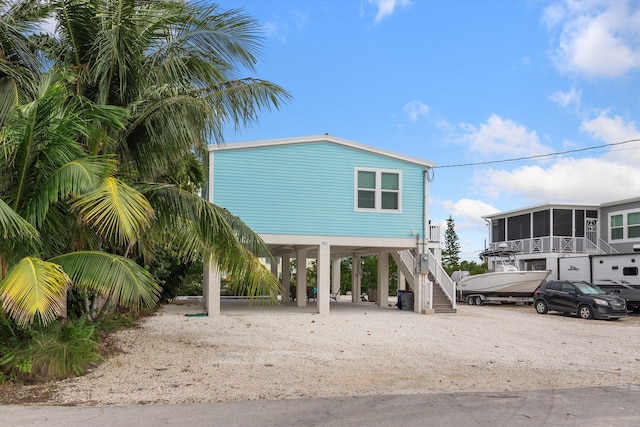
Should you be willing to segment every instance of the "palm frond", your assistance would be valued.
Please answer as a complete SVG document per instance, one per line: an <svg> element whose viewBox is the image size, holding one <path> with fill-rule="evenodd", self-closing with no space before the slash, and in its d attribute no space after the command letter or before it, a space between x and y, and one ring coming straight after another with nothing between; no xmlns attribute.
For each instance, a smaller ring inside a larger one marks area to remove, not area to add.
<svg viewBox="0 0 640 427"><path fill-rule="evenodd" d="M0 77L0 129L6 124L13 113L15 107L18 103L18 88L14 79L6 76L4 77Z"/></svg>
<svg viewBox="0 0 640 427"><path fill-rule="evenodd" d="M72 204L73 208L79 211L83 219L95 229L101 235L114 244L121 246L125 246L135 241L144 228L149 226L153 213L153 209L145 197L133 188L113 177L106 177L99 188L84 194L76 199Z"/></svg>
<svg viewBox="0 0 640 427"><path fill-rule="evenodd" d="M145 92L143 101L130 104L130 119L126 126L126 130L120 134L116 144L116 152L125 161L130 161L135 164L136 170L142 180L154 180L159 176L167 173L174 159L189 155L196 141L201 141L206 138L205 127L211 113L209 105L192 93L187 93L183 90L174 88L162 87Z"/></svg>
<svg viewBox="0 0 640 427"><path fill-rule="evenodd" d="M260 26L255 19L237 10L222 11L218 5L207 6L202 3L193 2L187 6L175 11L175 17L170 30L164 33L163 43L148 56L148 66L157 73L159 81L191 82L197 86L205 85L234 78L229 74L238 69L253 70L256 63L261 41Z"/></svg>
<svg viewBox="0 0 640 427"><path fill-rule="evenodd" d="M282 292L281 286L277 278L263 266L258 257L272 258L267 246L241 219L233 215L227 210L208 202L197 195L173 185L146 184L139 189L148 199L156 211L157 219L151 232L155 233L155 238L171 246L172 251L188 260L203 259L207 262L212 261L221 270L237 279L238 286L242 286L244 292L250 296L269 295L273 298Z"/></svg>
<svg viewBox="0 0 640 427"><path fill-rule="evenodd" d="M50 178L43 182L36 188L31 201L25 211L25 217L38 226L42 226L49 213L51 204L72 197L76 197L81 194L89 192L95 189L115 165L114 159L107 157L80 157L67 163L55 171Z"/></svg>
<svg viewBox="0 0 640 427"><path fill-rule="evenodd" d="M60 265L69 276L76 287L81 289L92 290L106 297L110 298L119 304L131 307L153 307L159 298L160 288L154 281L150 273L130 259L103 252L97 252L84 251L64 254L50 259L50 262Z"/></svg>
<svg viewBox="0 0 640 427"><path fill-rule="evenodd" d="M208 124L208 133L213 136L216 142L223 142L223 131L222 126L228 124L232 125L237 129L257 122L257 114L260 109L280 108L281 104L289 100L292 96L281 87L270 82L258 79L246 78L246 79L227 81L210 86L202 89L202 95L207 101L215 115Z"/></svg>
<svg viewBox="0 0 640 427"><path fill-rule="evenodd" d="M7 314L21 326L30 326L33 322L35 317L39 317L44 325L51 323L61 315L64 309L64 293L71 282L61 266L33 257L26 257L10 269L5 277L0 282L0 299Z"/></svg>
<svg viewBox="0 0 640 427"><path fill-rule="evenodd" d="M225 270L232 278L230 286L236 295L245 295L251 297L263 296L266 295L270 297L270 301L277 301L277 295L284 295L284 289L276 276L261 263L259 259L247 251L246 257L238 268L231 272Z"/></svg>
<svg viewBox="0 0 640 427"><path fill-rule="evenodd" d="M239 218L227 210L205 200L196 194L182 189L177 185L148 183L136 186L141 193L145 195L157 213L157 221L159 225L170 230L185 223L190 223L194 226L202 243L211 251L225 249L232 253L231 257L238 256L237 250L241 247L246 248L257 256L270 257L270 253L267 246L258 235L254 232Z"/></svg>
<svg viewBox="0 0 640 427"><path fill-rule="evenodd" d="M19 215L2 200L0 198L0 235L4 240L19 238L38 239L38 231L27 221Z"/></svg>

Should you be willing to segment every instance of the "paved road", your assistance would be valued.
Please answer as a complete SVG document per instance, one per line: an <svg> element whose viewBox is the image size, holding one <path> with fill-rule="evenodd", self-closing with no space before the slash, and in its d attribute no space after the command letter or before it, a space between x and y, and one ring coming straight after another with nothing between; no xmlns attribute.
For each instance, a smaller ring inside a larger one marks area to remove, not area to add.
<svg viewBox="0 0 640 427"><path fill-rule="evenodd" d="M169 405L89 407L0 406L0 426L40 426L55 427L92 426L222 426L369 426L400 426L404 427L421 426L569 426L579 425L600 426L640 426L640 386L632 386L497 393L466 393L374 396L342 398L269 401L250 401Z"/></svg>

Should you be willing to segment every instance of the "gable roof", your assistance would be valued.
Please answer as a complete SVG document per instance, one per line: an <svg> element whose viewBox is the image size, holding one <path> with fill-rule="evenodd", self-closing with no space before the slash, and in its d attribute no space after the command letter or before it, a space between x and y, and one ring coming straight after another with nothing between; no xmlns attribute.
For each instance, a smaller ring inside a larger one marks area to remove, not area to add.
<svg viewBox="0 0 640 427"><path fill-rule="evenodd" d="M326 134L322 135L289 138L231 143L227 144L209 145L208 150L213 152L218 151L240 150L247 149L271 147L280 146L302 144L319 143L325 142L358 150L398 160L428 168L432 168L436 165L431 162L417 158L358 143Z"/></svg>

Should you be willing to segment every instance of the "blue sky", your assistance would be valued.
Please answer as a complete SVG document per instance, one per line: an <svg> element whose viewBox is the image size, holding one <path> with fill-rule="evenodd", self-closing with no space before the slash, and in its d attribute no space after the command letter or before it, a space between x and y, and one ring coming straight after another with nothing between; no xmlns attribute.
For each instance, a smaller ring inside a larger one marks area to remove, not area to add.
<svg viewBox="0 0 640 427"><path fill-rule="evenodd" d="M263 55L252 77L267 79L284 87L294 98L279 110L261 112L259 123L240 132L227 131L227 142L260 140L330 133L334 136L428 160L442 166L511 159L618 143L640 137L636 118L640 109L640 3L623 1L480 1L386 0L268 1L231 0L219 2L223 9L241 8L263 27ZM640 143L628 143L541 159L465 167L437 168L430 189L430 216L433 223L443 223L450 214L454 218L464 259L476 260L488 234L482 215L548 202L598 203L640 196Z"/></svg>

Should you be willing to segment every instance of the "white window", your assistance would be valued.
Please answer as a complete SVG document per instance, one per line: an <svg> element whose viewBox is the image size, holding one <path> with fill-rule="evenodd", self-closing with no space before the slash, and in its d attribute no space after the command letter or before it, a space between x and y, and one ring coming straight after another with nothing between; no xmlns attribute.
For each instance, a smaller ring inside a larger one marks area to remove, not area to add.
<svg viewBox="0 0 640 427"><path fill-rule="evenodd" d="M640 211L623 211L621 212L614 212L609 215L609 221L610 239L611 241L634 240L640 239Z"/></svg>
<svg viewBox="0 0 640 427"><path fill-rule="evenodd" d="M619 240L624 238L623 215L610 215L610 231L611 235L610 236L611 240Z"/></svg>
<svg viewBox="0 0 640 427"><path fill-rule="evenodd" d="M355 180L354 205L356 211L370 211L391 212L400 213L402 204L401 191L402 175L400 171L377 169L355 169Z"/></svg>

